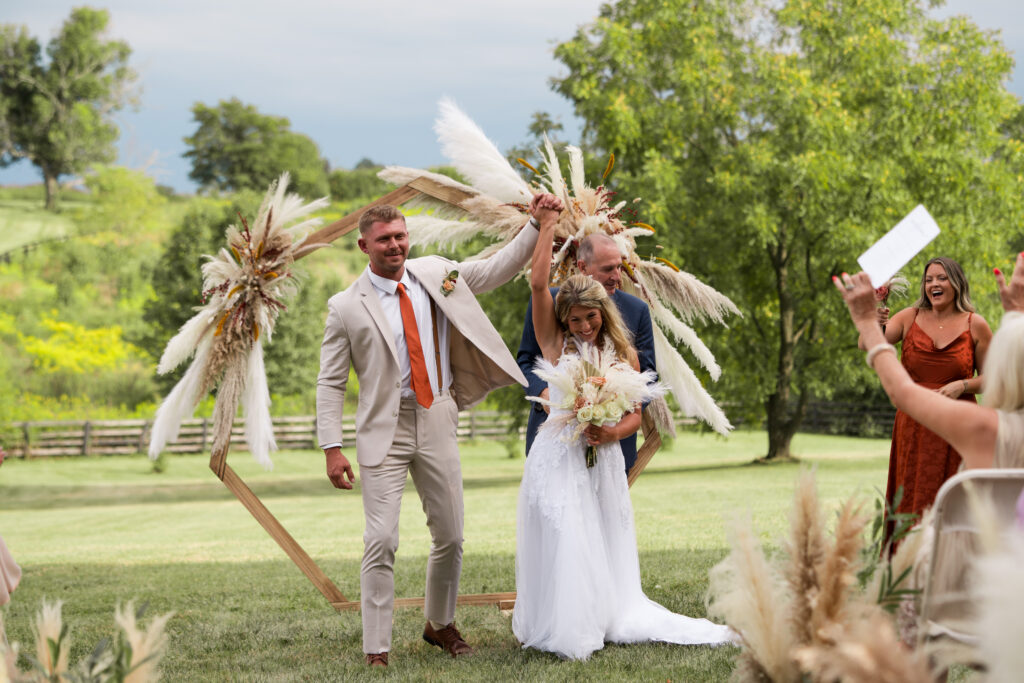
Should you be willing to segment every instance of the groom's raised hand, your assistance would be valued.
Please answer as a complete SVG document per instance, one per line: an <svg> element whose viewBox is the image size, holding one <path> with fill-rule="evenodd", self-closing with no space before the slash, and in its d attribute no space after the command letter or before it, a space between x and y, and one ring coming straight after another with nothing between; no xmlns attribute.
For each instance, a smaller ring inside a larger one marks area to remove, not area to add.
<svg viewBox="0 0 1024 683"><path fill-rule="evenodd" d="M355 478L352 468L348 460L342 453L340 447L332 447L325 450L327 475L334 487L341 489L352 489Z"/></svg>

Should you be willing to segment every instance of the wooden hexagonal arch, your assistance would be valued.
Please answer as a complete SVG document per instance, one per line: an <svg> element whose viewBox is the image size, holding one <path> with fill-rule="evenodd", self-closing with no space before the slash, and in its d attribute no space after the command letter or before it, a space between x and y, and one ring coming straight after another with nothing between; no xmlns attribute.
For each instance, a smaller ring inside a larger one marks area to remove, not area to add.
<svg viewBox="0 0 1024 683"><path fill-rule="evenodd" d="M225 443L224 448L211 453L210 468L262 526L336 610L359 610L360 600L349 600L337 587L230 466L226 462L229 443ZM459 207L475 194L444 186L426 177L419 177L308 236L307 243L327 243L332 242L357 227L359 216L370 207L383 204L399 205L423 194ZM628 483L630 487L661 445L661 440L651 418L645 414L643 420L644 441L638 452L638 459L628 475ZM515 599L515 592L458 595L457 603L461 605L497 605L502 608L511 608ZM420 597L396 598L395 607L422 606L424 599Z"/></svg>

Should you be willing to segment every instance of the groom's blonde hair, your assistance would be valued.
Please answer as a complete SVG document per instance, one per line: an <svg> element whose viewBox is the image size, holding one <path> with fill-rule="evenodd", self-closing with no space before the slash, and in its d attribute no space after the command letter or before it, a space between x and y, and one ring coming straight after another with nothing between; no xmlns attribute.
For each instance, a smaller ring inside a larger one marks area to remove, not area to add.
<svg viewBox="0 0 1024 683"><path fill-rule="evenodd" d="M375 222L390 223L397 220L401 220L405 223L405 218L401 211L395 206L385 204L372 207L368 209L360 216L358 226L361 235L365 235Z"/></svg>
<svg viewBox="0 0 1024 683"><path fill-rule="evenodd" d="M625 325L619 310L602 285L586 275L574 274L561 283L559 291L555 299L555 315L562 327L566 342L567 350L572 352L577 351L574 340L568 332L568 316L572 307L596 308L601 311L602 323L597 342L602 345L605 338L611 341L620 360L631 362L635 355L632 343L632 334Z"/></svg>

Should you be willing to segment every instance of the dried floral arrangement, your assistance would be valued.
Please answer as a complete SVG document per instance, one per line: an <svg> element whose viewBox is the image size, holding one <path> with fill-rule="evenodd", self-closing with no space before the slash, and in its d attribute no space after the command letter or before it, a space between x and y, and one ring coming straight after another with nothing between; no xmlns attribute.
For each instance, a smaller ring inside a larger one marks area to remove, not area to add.
<svg viewBox="0 0 1024 683"><path fill-rule="evenodd" d="M894 616L887 608L899 605L891 596L910 574L923 534L908 534L890 559L880 559L878 553L865 552L865 530L870 519L853 497L840 508L831 536L828 532L812 473L804 471L798 480L791 517L791 533L780 556L768 559L749 523L735 523L730 539L731 553L710 571L709 615L720 617L742 636L742 650L732 677L737 681L772 681L776 683L811 681L842 681L924 683L933 681L924 656L902 647ZM901 579L891 584L893 576Z"/></svg>
<svg viewBox="0 0 1024 683"><path fill-rule="evenodd" d="M909 280L899 272L875 290L875 297L881 307L887 306L890 296L895 296L902 299L909 292Z"/></svg>
<svg viewBox="0 0 1024 683"><path fill-rule="evenodd" d="M120 629L114 639L104 639L72 669L69 665L70 643L70 631L62 618L62 602L49 603L44 601L34 621L35 653L21 652L18 644L8 642L0 613L0 683L21 683L68 680L83 683L146 683L159 680L159 664L167 648L166 622L174 615L170 613L155 617L145 629L139 625L147 607L136 610L131 602L116 607L114 618ZM18 667L19 655L29 662L31 668L25 672Z"/></svg>
<svg viewBox="0 0 1024 683"><path fill-rule="evenodd" d="M291 266L296 259L326 244L305 244L305 235L321 221L315 218L295 222L328 205L327 197L306 204L300 196L287 192L289 177L286 173L270 187L251 225L240 215L241 227L231 226L226 229L226 245L202 267L204 304L168 343L158 365L158 372L165 375L192 356L192 364L158 409L152 430L148 455L155 460L168 442L176 440L182 421L191 415L202 398L216 387L217 393L213 415L212 453L223 453L228 445L232 426L240 401L245 415L245 440L255 460L266 467L272 467L269 452L276 449L269 409L270 400L261 345L270 342L277 317L298 288Z"/></svg>
<svg viewBox="0 0 1024 683"><path fill-rule="evenodd" d="M532 182L524 180L477 125L452 102L444 100L435 126L445 155L472 186L423 170L392 166L384 169L379 177L400 186L422 176L473 196L456 207L427 197L414 201L433 210L428 214L412 216L407 220L413 244L441 246L460 243L484 234L494 242L473 258L485 258L512 239L524 224L526 207L535 192L551 192L562 199L565 207L556 224L551 283L555 286L577 271L576 247L582 238L593 233L607 233L618 245L627 277L623 278L622 289L648 303L654 323L655 352L660 379L668 386L685 414L702 419L719 433L727 433L732 425L668 337L688 347L715 381L721 372L712 353L688 324L696 320L710 320L725 325L725 315L741 313L727 297L661 258L641 259L636 250L636 237L652 235L653 227L633 219L635 212L627 201L616 201L614 192L604 185L614 165L614 156L609 161L599 186L591 187L585 179L583 151L569 145L569 177L564 177L555 149L548 139L541 153L545 161ZM672 433L675 429L662 399L651 404L660 432Z"/></svg>

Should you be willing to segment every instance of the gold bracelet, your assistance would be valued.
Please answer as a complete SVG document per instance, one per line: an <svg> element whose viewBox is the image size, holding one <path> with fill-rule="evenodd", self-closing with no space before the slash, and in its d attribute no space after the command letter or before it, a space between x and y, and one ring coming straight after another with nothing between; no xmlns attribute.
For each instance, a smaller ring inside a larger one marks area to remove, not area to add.
<svg viewBox="0 0 1024 683"><path fill-rule="evenodd" d="M883 351L892 351L895 355L896 349L892 344L886 343L880 343L867 351L866 360L868 367L874 369L873 363L876 356Z"/></svg>

